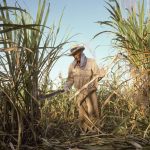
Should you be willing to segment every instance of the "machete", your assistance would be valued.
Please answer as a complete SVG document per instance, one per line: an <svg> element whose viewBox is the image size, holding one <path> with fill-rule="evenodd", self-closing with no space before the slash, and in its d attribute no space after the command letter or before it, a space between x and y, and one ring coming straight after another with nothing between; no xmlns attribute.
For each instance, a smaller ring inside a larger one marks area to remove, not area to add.
<svg viewBox="0 0 150 150"><path fill-rule="evenodd" d="M64 93L65 91L63 88L62 90L58 90L53 92L53 93L46 94L44 95L45 94L40 94L38 97L39 100L45 100L46 99L54 96L61 93Z"/></svg>

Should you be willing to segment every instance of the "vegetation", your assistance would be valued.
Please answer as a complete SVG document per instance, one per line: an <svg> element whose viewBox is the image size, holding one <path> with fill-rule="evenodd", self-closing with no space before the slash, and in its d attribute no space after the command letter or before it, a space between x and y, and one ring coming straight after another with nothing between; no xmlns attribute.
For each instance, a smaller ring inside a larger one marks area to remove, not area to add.
<svg viewBox="0 0 150 150"><path fill-rule="evenodd" d="M124 109L122 106L122 110L127 111L126 117L122 121L118 128L113 131L115 132L119 130L122 124L126 125L127 132L134 134L139 134L145 138L145 137L149 135L149 115L150 93L150 47L149 43L150 39L149 32L150 27L149 16L145 18L144 0L142 3L138 2L138 9L131 8L131 11L127 10L126 16L123 16L123 11L116 0L114 0L113 4L108 3L108 10L110 14L110 20L104 21L98 21L97 23L101 25L105 25L111 28L109 31L103 31L97 34L96 34L94 38L98 36L103 33L110 33L114 34L115 39L113 39L115 47L119 50L119 59L124 62L120 64L120 68L124 63L129 72L130 76L132 80L128 84L131 86L123 86L125 95L120 96L120 100L124 97L125 101L122 100L122 105L124 105ZM115 77L115 86L117 82ZM116 90L113 91L116 93ZM128 123L130 123L130 127ZM141 128L139 131L139 127ZM116 106L116 100L115 103ZM135 105L135 107L132 106ZM117 110L119 109L114 109ZM124 76L126 76L122 74Z"/></svg>
<svg viewBox="0 0 150 150"><path fill-rule="evenodd" d="M100 85L97 92L98 96L100 113L99 126L100 132L96 135L79 135L79 129L75 120L78 118L77 109L73 101L68 101L69 97L73 95L74 91L69 95L65 94L61 94L44 101L40 101L38 95L42 92L52 91L53 84L48 77L55 62L65 53L62 50L63 46L68 43L70 39L70 35L66 35L58 42L59 33L61 28L61 18L57 27L53 24L47 27L47 23L49 12L49 6L46 5L46 0L39 0L37 14L35 20L23 9L17 4L13 7L7 6L6 0L4 0L0 7L0 47L0 123L0 149L55 149L57 150L78 147L84 149L103 149L107 148L116 149L121 142L121 148L131 149L134 148L141 148L146 145L150 145L149 137L150 135L150 114L149 110L150 94L150 36L149 32L150 28L150 23L149 18L145 18L144 11L144 1L142 5L139 4L138 13L134 10L128 12L126 17L123 17L120 7L116 1L109 3L107 8L110 13L110 21L98 21L97 23L101 25L107 25L113 29L109 31L103 31L97 34L94 38L103 33L110 32L115 35L114 43L119 52L113 62L113 67L109 68L109 72L106 77L100 81ZM65 80L60 75L61 89ZM105 147L108 142L109 146Z"/></svg>
<svg viewBox="0 0 150 150"><path fill-rule="evenodd" d="M62 54L63 56L62 47L69 42L70 37L67 35L61 39L59 44L57 40L60 30L61 17L57 27L53 24L49 26L46 25L48 19L50 8L50 4L46 7L46 0L41 1L39 0L38 8L35 20L30 16L30 14L23 9L18 5L14 7L7 6L6 0L3 0L3 4L0 7L1 12L0 19L1 23L0 32L0 42L1 46L0 67L1 67L0 74L0 89L1 93L0 110L1 117L0 119L2 123L1 129L2 133L1 138L2 145L9 142L17 144L17 149L19 149L21 144L26 143L26 139L30 137L29 141L35 143L38 141L37 132L41 132L39 128L39 121L41 117L41 111L40 104L38 100L38 90L41 85L44 92L47 88L47 83L49 79L49 75L50 71L55 63Z"/></svg>
<svg viewBox="0 0 150 150"><path fill-rule="evenodd" d="M149 100L150 96L150 87L149 83L150 79L150 43L149 45L150 37L149 33L150 31L150 16L146 17L145 12L146 14L144 7L144 0L142 4L138 3L138 12L135 8L130 11L128 10L127 16L123 16L123 14L119 5L116 0L115 1L115 6L112 5L108 3L109 8L106 9L110 12L110 16L111 20L107 21L98 21L99 24L108 26L112 28L110 31L103 31L94 36L95 37L103 33L109 32L115 35L114 44L115 44L117 49L120 50L120 54L124 57L124 59L130 63L130 72L133 78L135 78L136 93L137 97L136 96L137 101L143 102L142 106L145 107L147 104Z"/></svg>

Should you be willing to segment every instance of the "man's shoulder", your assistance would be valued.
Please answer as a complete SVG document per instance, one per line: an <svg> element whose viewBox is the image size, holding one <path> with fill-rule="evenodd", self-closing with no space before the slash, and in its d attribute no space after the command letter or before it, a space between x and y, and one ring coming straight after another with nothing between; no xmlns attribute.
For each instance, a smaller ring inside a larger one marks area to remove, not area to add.
<svg viewBox="0 0 150 150"><path fill-rule="evenodd" d="M75 62L73 60L70 64L70 66L74 66Z"/></svg>
<svg viewBox="0 0 150 150"><path fill-rule="evenodd" d="M95 59L91 58L87 58L87 61L92 63L95 62Z"/></svg>
<svg viewBox="0 0 150 150"><path fill-rule="evenodd" d="M74 61L70 63L69 68L75 67L74 66Z"/></svg>

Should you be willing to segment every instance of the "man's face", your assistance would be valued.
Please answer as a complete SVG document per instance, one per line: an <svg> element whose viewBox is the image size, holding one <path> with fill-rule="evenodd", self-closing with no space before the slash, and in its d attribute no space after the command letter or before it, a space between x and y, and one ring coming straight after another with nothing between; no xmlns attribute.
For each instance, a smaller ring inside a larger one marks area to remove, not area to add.
<svg viewBox="0 0 150 150"><path fill-rule="evenodd" d="M78 52L73 55L73 56L77 62L80 62L81 56L81 52Z"/></svg>

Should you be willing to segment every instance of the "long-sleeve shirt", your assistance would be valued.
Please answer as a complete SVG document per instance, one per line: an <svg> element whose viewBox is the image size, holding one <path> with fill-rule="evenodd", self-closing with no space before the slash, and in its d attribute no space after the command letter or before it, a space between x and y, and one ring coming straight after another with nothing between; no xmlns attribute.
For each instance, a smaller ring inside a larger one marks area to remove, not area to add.
<svg viewBox="0 0 150 150"><path fill-rule="evenodd" d="M77 65L75 67L75 64L73 63L70 64L68 73L68 77L66 82L65 87L70 89L73 84L74 86L77 90L81 88L93 78L97 75L101 75L100 74L99 68L94 59L88 58L87 57L87 61L85 67L81 69L81 67ZM97 89L98 84L97 80L94 83L94 85Z"/></svg>

